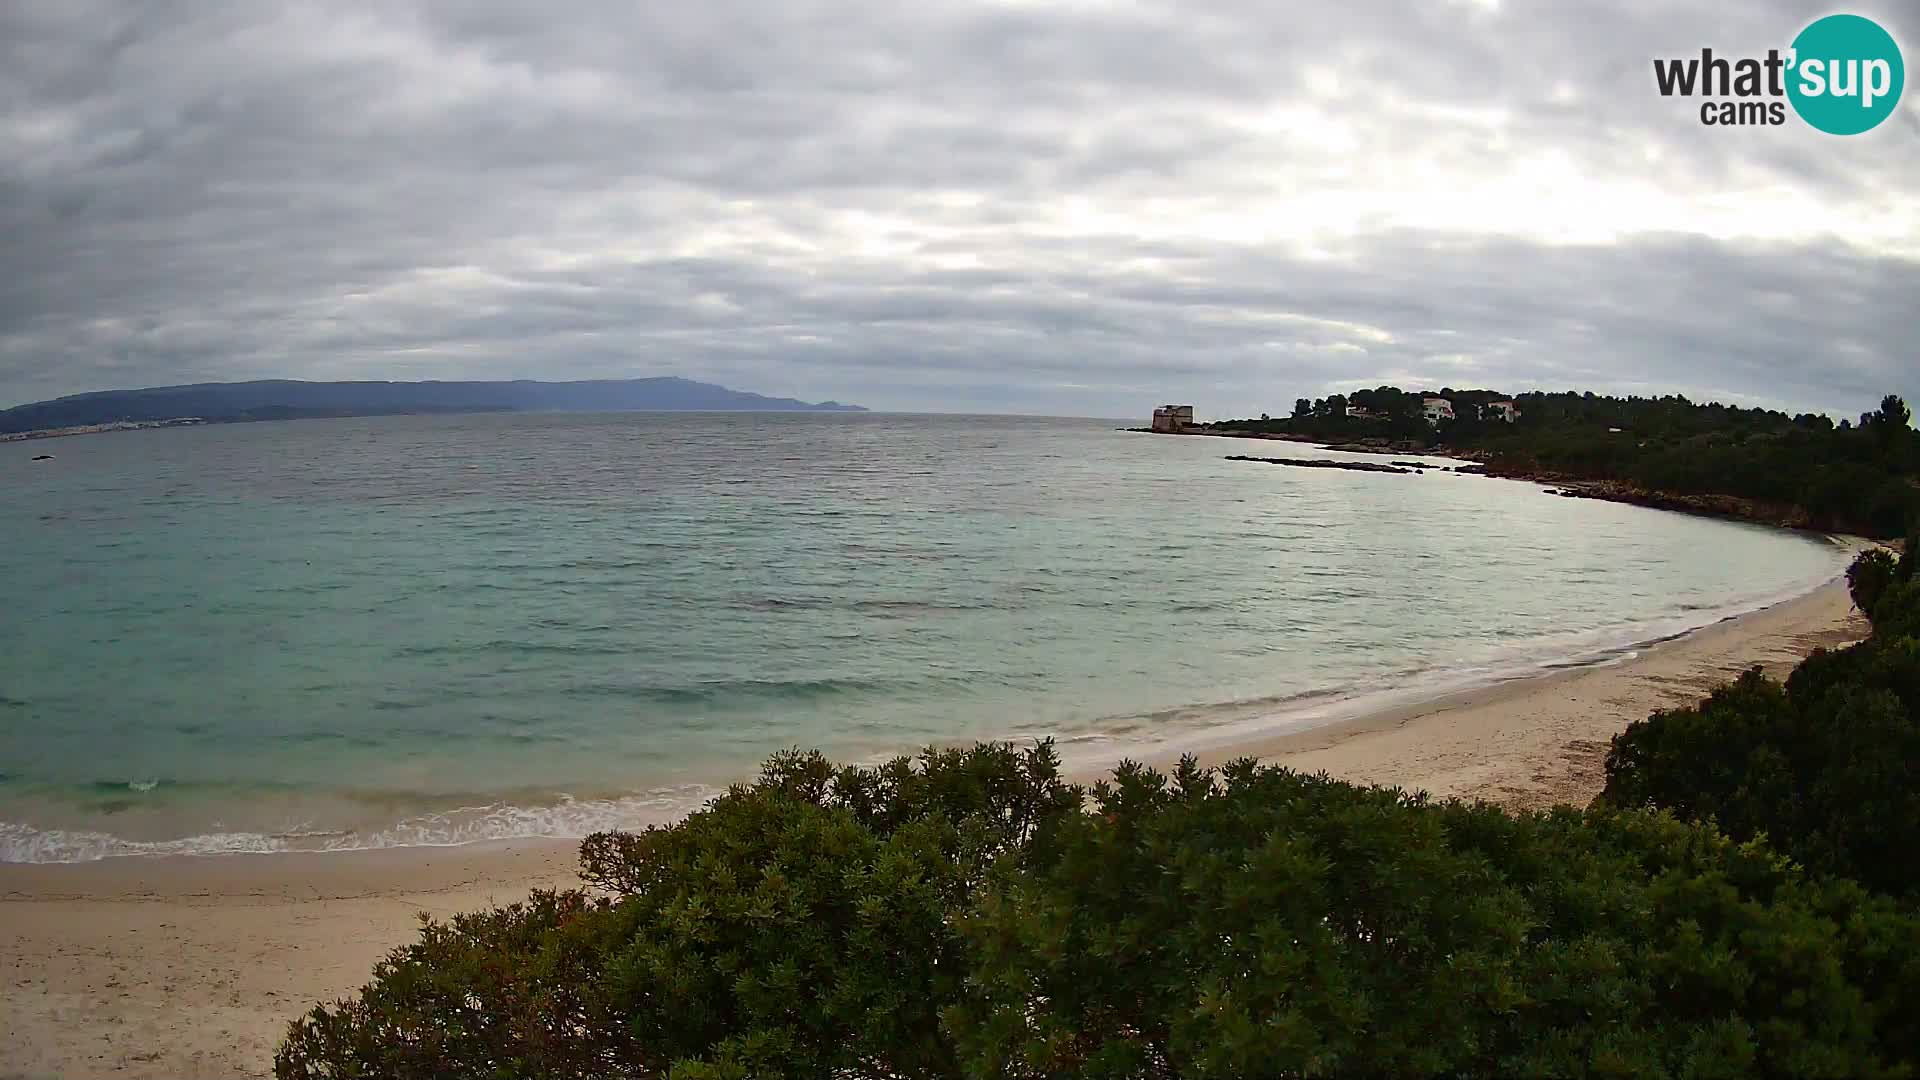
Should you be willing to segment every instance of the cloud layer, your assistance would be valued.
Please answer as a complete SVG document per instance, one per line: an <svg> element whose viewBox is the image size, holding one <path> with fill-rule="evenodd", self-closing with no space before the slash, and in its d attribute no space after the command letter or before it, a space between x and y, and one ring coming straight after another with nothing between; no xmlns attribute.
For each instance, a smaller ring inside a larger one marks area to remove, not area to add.
<svg viewBox="0 0 1920 1080"><path fill-rule="evenodd" d="M1591 4L1345 0L1340 5L915 2L490 3L10 0L0 23L0 404L106 387L242 378L555 378L680 374L767 393L902 408L1130 415L1175 398L1215 415L1288 407L1294 397L1383 382L1666 393L1857 413L1889 389L1920 396L1920 93L1872 134L1836 139L1801 126L1708 129L1693 104L1654 93L1650 58L1779 48L1825 7L1777 0L1680 12L1657 0L1598 0ZM1904 42L1920 42L1920 27L1864 7Z"/></svg>

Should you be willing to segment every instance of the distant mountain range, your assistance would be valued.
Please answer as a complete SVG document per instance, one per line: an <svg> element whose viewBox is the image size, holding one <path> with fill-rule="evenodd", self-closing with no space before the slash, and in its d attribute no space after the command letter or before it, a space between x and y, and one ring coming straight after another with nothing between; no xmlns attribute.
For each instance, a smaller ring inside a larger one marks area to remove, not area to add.
<svg viewBox="0 0 1920 1080"><path fill-rule="evenodd" d="M314 382L283 380L199 384L85 393L0 410L0 433L122 422L159 421L192 416L211 422L396 414L524 411L865 411L861 406L770 397L676 377L550 382L524 380L484 382Z"/></svg>

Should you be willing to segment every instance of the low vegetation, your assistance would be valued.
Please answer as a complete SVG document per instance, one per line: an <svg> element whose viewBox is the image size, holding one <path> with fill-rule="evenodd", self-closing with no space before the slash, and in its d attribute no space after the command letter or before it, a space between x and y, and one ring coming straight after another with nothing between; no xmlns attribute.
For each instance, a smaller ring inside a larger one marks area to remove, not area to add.
<svg viewBox="0 0 1920 1080"><path fill-rule="evenodd" d="M1845 877L1909 899L1920 899L1920 861L1911 857L1913 838L1920 835L1920 575L1916 575L1916 541L1910 540L1898 561L1882 549L1858 558L1848 574L1854 601L1873 623L1869 640L1839 651L1817 650L1781 685L1752 670L1695 706L1658 713L1616 737L1607 760L1607 784L1601 801L1617 807L1660 807L1689 818L1710 820L1736 840L1763 838L1812 871Z"/></svg>
<svg viewBox="0 0 1920 1080"><path fill-rule="evenodd" d="M294 1025L275 1062L281 1078L411 1077L1168 1077L1320 1076L1901 1077L1920 1063L1920 879L1903 847L1920 825L1920 645L1914 638L1920 593L1912 551L1900 560L1870 553L1852 571L1853 593L1874 620L1869 642L1810 658L1781 686L1751 673L1694 708L1657 714L1615 740L1605 793L1593 808L1517 814L1238 762L1215 772L1184 763L1169 777L1129 764L1087 791L1065 782L1050 745L939 750L873 768L835 767L817 754L787 753L683 823L638 834L599 834L582 845L583 891L536 894L523 904L426 924L418 941L391 954L356 998L317 1009Z"/></svg>

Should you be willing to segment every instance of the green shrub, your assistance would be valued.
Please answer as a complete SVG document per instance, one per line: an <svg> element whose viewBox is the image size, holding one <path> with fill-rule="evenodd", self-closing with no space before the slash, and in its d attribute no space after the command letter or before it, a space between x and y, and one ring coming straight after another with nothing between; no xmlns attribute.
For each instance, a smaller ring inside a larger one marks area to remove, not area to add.
<svg viewBox="0 0 1920 1080"><path fill-rule="evenodd" d="M528 901L505 908L456 916L449 924L426 920L419 941L393 952L375 968L373 979L356 998L314 1011L294 1024L275 1058L277 1077L399 1078L646 1075L647 1058L624 1032L624 1018L607 1010L603 988L607 962L621 941L611 905L573 892L535 892Z"/></svg>
<svg viewBox="0 0 1920 1080"><path fill-rule="evenodd" d="M1894 1073L1915 1048L1909 1026L1916 941L1912 920L1850 886L1812 886L1772 853L1666 817L1566 810L1515 817L1492 807L1446 804L1238 763L1215 791L1206 775L1188 774L1167 787L1149 772L1125 771L1099 801L1106 814L1069 827L1060 859L1042 871L1011 874L963 924L980 951L978 989L952 1012L975 1076L1835 1076Z"/></svg>
<svg viewBox="0 0 1920 1080"><path fill-rule="evenodd" d="M1858 558L1847 575L1856 601L1872 618L1870 640L1843 650L1818 650L1799 665L1782 686L1764 678L1756 668L1695 706L1657 713L1614 738L1606 763L1607 783L1600 800L1611 806L1661 808L1687 819L1710 820L1737 840L1764 837L1814 872L1853 878L1873 888L1911 897L1920 896L1920 863L1910 856L1911 836L1920 835L1920 626L1920 580L1914 580L1912 552L1897 562L1883 551L1871 551Z"/></svg>
<svg viewBox="0 0 1920 1080"><path fill-rule="evenodd" d="M426 926L421 942L392 954L357 999L315 1011L294 1026L275 1063L280 1077L605 1076L951 1076L953 1054L938 1012L958 995L967 964L950 916L967 902L989 864L1044 848L1046 829L1081 805L1081 791L1062 782L1050 744L1023 753L1003 744L934 752L870 769L835 769L819 753L776 755L753 787L737 787L679 824L638 834L598 834L582 845L582 878L618 895L618 902L588 900L581 893L537 894L530 905Z"/></svg>
<svg viewBox="0 0 1920 1080"><path fill-rule="evenodd" d="M394 953L356 999L317 1010L294 1026L275 1064L280 1077L1160 1077L1344 1075L1899 1076L1919 1054L1920 930L1912 917L1849 883L1810 880L1775 853L1663 815L1605 810L1518 815L1238 763L1216 774L1184 764L1171 778L1126 765L1083 806L1045 746L1024 753L993 745L865 770L835 770L816 755L782 755L753 787L737 788L677 826L588 841L582 870L617 897L539 894L528 905L428 926L419 943Z"/></svg>
<svg viewBox="0 0 1920 1080"><path fill-rule="evenodd" d="M1870 613L1897 579L1897 558L1886 549L1875 548L1867 551L1858 556L1847 571L1850 595L1856 606L1864 613Z"/></svg>

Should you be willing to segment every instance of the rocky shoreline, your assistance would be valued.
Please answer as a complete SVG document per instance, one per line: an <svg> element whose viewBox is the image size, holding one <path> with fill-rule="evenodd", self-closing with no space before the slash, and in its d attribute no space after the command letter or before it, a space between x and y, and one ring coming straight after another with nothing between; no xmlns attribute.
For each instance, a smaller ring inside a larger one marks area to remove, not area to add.
<svg viewBox="0 0 1920 1080"><path fill-rule="evenodd" d="M1547 493L1564 497L1595 499L1794 529L1813 528L1809 515L1799 507L1767 503L1733 496L1682 494L1649 490L1615 481L1573 479L1517 470L1509 472L1489 469L1486 474L1502 478L1525 480L1548 485Z"/></svg>
<svg viewBox="0 0 1920 1080"><path fill-rule="evenodd" d="M1218 430L1192 430L1175 434L1305 443L1338 452L1381 455L1418 454L1425 457L1446 457L1466 462L1450 468L1400 460L1385 466L1367 463L1229 455L1226 459L1293 466L1404 474L1428 471L1447 471L1543 484L1550 495L1618 502L1650 508L1794 529L1815 528L1806 511L1800 507L1726 495L1680 493L1652 490L1615 480L1583 478L1555 472L1504 465L1486 451L1460 450L1444 446L1424 447L1407 440L1372 439L1361 442L1330 442L1304 435Z"/></svg>

